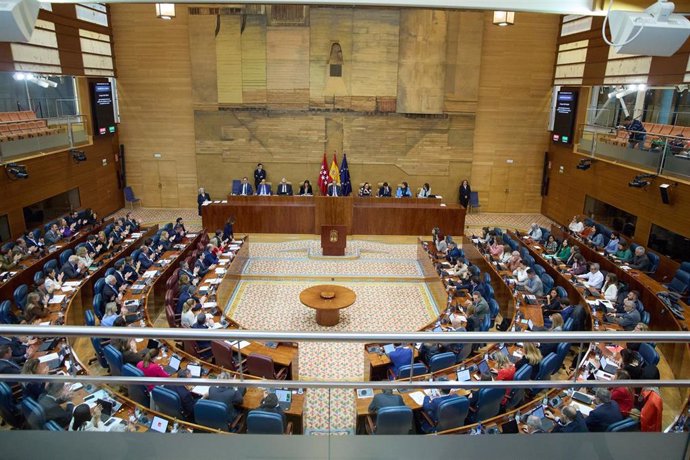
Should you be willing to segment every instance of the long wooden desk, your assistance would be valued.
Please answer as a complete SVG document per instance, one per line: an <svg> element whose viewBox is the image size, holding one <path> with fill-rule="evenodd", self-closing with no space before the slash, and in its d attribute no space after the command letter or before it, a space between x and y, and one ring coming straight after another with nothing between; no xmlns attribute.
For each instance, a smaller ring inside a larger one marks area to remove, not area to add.
<svg viewBox="0 0 690 460"><path fill-rule="evenodd" d="M202 218L204 227L211 229L221 229L229 217L235 218L234 231L242 233L281 233L320 234L321 225L346 225L349 234L430 235L433 227L440 226L449 234L460 236L464 232L465 209L456 204L442 205L441 199L332 197L316 196L228 196L226 201L215 202L202 206Z"/></svg>
<svg viewBox="0 0 690 460"><path fill-rule="evenodd" d="M648 276L644 273L634 269L626 270L622 269L620 265L583 243L580 239L566 233L560 227L552 226L552 235L562 239L567 238L570 244L578 246L580 251L587 261L599 263L601 269L616 274L619 280L627 284L631 290L639 291L641 301L644 307L650 314L650 325L651 330L685 331L689 330L690 307L681 302L686 319L682 320L674 316L657 296L659 292L668 291L662 284ZM668 362L674 375L674 379L684 379L690 377L690 345L681 343L662 343L657 345ZM689 395L689 391L681 389L681 394Z"/></svg>
<svg viewBox="0 0 690 460"><path fill-rule="evenodd" d="M84 227L71 237L58 242L55 250L38 257L32 256L20 262L21 267L10 270L17 273L3 283L0 283L0 300L12 299L14 290L19 286L23 284L29 286L33 285L33 279L35 274L43 269L44 264L51 260L56 260L62 252L68 249L74 249L77 245L86 241L88 235L97 233L103 229L107 225L112 222L112 219L96 225Z"/></svg>

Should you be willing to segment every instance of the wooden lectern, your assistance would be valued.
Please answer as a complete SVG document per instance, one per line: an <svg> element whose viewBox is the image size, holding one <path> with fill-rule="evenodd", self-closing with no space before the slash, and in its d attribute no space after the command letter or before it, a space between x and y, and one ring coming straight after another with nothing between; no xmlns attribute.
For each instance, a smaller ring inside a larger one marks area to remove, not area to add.
<svg viewBox="0 0 690 460"><path fill-rule="evenodd" d="M321 225L321 242L322 252L324 256L345 256L345 251L347 239L347 227L344 225Z"/></svg>

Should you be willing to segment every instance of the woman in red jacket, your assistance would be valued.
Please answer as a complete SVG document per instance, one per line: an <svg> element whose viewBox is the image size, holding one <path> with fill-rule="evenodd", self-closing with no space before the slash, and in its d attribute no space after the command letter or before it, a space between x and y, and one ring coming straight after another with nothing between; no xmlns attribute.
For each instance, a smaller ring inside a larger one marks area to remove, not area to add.
<svg viewBox="0 0 690 460"><path fill-rule="evenodd" d="M644 387L639 398L642 405L640 420L640 427L642 432L661 432L662 428L663 402L657 388Z"/></svg>
<svg viewBox="0 0 690 460"><path fill-rule="evenodd" d="M629 414L634 405L634 393L629 387L616 387L611 390L611 399L617 402L621 413L624 417L628 417ZM619 369L616 373L615 380L630 380L630 375L625 370Z"/></svg>
<svg viewBox="0 0 690 460"><path fill-rule="evenodd" d="M496 362L496 367L498 371L496 378L497 381L513 381L516 370L515 366L511 363L509 359L501 352L494 353L494 359ZM512 390L511 389L507 389L504 397L501 404L503 405L507 404L509 396Z"/></svg>

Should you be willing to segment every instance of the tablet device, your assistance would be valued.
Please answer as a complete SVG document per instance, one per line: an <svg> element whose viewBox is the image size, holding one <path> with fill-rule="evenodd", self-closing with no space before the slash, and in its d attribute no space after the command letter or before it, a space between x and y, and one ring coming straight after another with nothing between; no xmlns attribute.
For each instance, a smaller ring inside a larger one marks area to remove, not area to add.
<svg viewBox="0 0 690 460"><path fill-rule="evenodd" d="M391 353L395 350L395 346L392 344L386 344L388 345L384 345L383 349L385 354L387 355Z"/></svg>
<svg viewBox="0 0 690 460"><path fill-rule="evenodd" d="M469 369L462 369L457 371L457 377L458 381L462 382L471 381L471 374Z"/></svg>

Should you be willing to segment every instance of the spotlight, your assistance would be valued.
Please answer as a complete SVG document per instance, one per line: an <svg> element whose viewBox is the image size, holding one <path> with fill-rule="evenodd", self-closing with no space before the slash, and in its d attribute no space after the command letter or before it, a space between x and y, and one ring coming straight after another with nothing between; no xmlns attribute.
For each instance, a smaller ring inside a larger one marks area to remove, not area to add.
<svg viewBox="0 0 690 460"><path fill-rule="evenodd" d="M589 169L592 165L592 160L588 159L582 159L576 167L578 170L582 170L584 171Z"/></svg>
<svg viewBox="0 0 690 460"><path fill-rule="evenodd" d="M9 163L5 165L5 170L7 175L11 180L24 179L28 179L29 175L26 166L15 163Z"/></svg>
<svg viewBox="0 0 690 460"><path fill-rule="evenodd" d="M17 81L22 81L28 78L28 75L25 73L21 72L17 72L13 74L13 78Z"/></svg>
<svg viewBox="0 0 690 460"><path fill-rule="evenodd" d="M81 162L86 161L87 159L85 152L82 150L71 149L70 152L74 161L78 163Z"/></svg>
<svg viewBox="0 0 690 460"><path fill-rule="evenodd" d="M641 174L634 177L628 184L629 187L638 188L645 188L650 184L652 179L656 178L657 176L653 174Z"/></svg>

